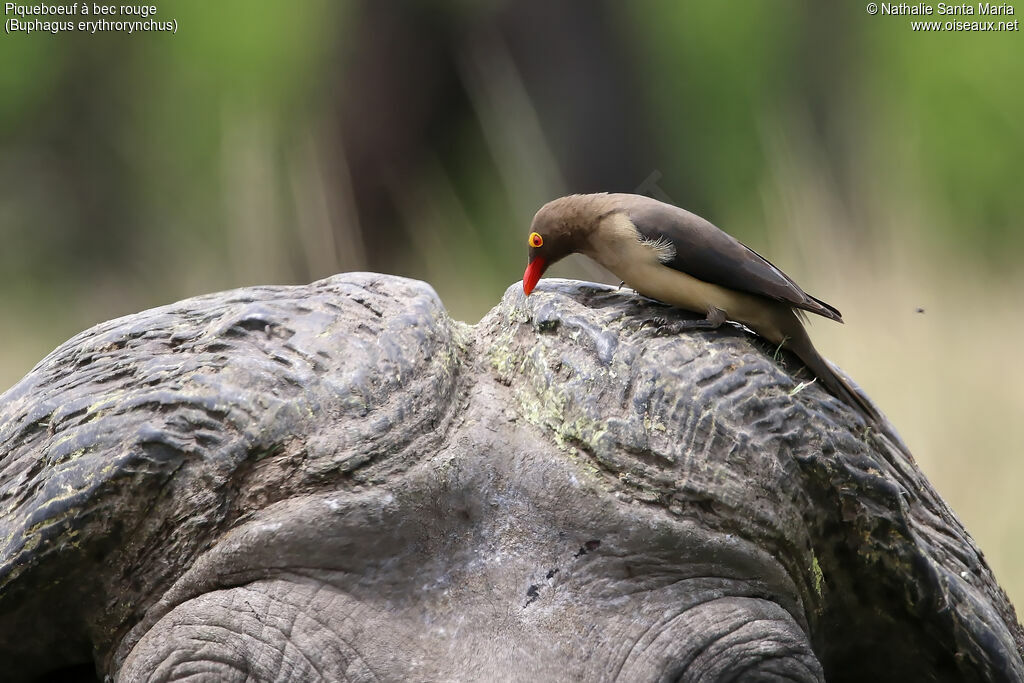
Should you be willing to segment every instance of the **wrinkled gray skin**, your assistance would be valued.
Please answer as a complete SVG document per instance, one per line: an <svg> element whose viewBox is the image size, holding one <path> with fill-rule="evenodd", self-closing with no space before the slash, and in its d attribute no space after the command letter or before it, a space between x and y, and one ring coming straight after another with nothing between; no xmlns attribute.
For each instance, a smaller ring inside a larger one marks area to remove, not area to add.
<svg viewBox="0 0 1024 683"><path fill-rule="evenodd" d="M474 328L450 320L433 291L424 283L373 274L346 274L302 287L260 287L201 297L102 324L66 342L0 399L0 659L4 680L28 680L45 672L120 680L543 681L1017 681L1023 678L1021 628L977 547L895 437L869 429L851 409L813 384L793 394L807 371L738 327L676 336L660 335L655 319L686 316L632 294L581 283L548 280L527 300L515 284L496 308Z"/></svg>

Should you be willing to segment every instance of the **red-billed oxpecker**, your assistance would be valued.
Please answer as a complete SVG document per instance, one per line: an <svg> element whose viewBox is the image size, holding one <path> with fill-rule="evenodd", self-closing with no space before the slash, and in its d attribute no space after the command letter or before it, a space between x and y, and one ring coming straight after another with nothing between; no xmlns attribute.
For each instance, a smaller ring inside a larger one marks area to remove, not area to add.
<svg viewBox="0 0 1024 683"><path fill-rule="evenodd" d="M571 253L582 253L602 265L638 293L689 311L707 315L705 319L678 324L675 329L715 329L727 320L739 322L773 344L787 347L811 370L830 392L875 422L880 418L876 410L833 370L813 346L801 322L805 310L842 323L839 310L803 291L794 281L766 259L704 219L685 210L645 196L626 194L592 194L561 197L543 206L534 217L529 238L529 261L523 279L524 294L529 295L548 267Z"/></svg>

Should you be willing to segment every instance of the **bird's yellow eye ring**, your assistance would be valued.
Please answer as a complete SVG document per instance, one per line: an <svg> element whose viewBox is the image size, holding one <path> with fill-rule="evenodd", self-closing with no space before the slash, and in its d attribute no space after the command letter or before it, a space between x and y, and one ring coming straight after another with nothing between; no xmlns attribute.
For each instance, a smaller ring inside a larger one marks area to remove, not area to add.
<svg viewBox="0 0 1024 683"><path fill-rule="evenodd" d="M531 247L537 248L543 246L543 238L540 234L536 232L532 232L529 237L528 242Z"/></svg>

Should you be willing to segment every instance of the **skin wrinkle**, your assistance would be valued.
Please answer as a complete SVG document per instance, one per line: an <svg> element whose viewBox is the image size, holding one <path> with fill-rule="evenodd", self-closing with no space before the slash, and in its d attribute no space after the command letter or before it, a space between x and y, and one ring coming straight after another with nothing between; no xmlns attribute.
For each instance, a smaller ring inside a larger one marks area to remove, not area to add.
<svg viewBox="0 0 1024 683"><path fill-rule="evenodd" d="M701 579L706 579L710 581L720 581L724 583L739 583L750 586L752 591L751 595L741 594L741 597L763 597L767 592L776 593L777 589L772 589L766 583L763 590L754 592L755 579L739 577L729 577L718 575L709 574L694 576L683 576L670 583L657 587L657 589L664 589L679 584ZM616 559L629 560L629 565L634 571L639 570L635 581L656 579L657 575L653 574L648 570L642 570L643 566L640 562L632 559L634 555L624 553ZM807 618L802 600L798 595L796 604L792 605L793 609L784 607L797 624L806 626ZM656 590L641 586L636 589L627 593L616 591L619 595L630 595L650 590ZM785 567L780 561L779 566L784 576L793 577L786 571ZM661 563L653 562L652 567L664 566L671 563L667 560ZM771 556L778 562L778 553ZM666 573L666 577L672 575Z"/></svg>
<svg viewBox="0 0 1024 683"><path fill-rule="evenodd" d="M649 568L640 572L643 576L638 576L634 581L644 580L649 581L657 578L651 575L651 569L657 567L671 567L672 561L670 556L662 560L652 559L645 562L634 553L628 550L615 551L613 546L606 545L599 553L604 560L614 559L627 564L635 571L646 564ZM618 578L614 576L602 576L593 571L596 567L592 563L591 568L593 576L587 578L587 584L597 581L611 583L612 589L606 591L615 595L622 595L645 590L643 586L626 593ZM791 609L786 610L797 623L806 624L806 616L803 612L803 603L799 600L792 607L797 610L797 614ZM748 585L754 579L746 579L742 577L726 577L710 574L702 576L712 581L717 580L725 582L743 582ZM682 576L674 581L658 588L665 588L677 583L681 584L701 577L699 576ZM783 564L779 563L776 555L771 555L776 563L781 575L787 575ZM608 566L612 571L616 571L618 567ZM666 572L667 576L671 576L671 572Z"/></svg>
<svg viewBox="0 0 1024 683"><path fill-rule="evenodd" d="M742 610L737 606L724 613L711 613L713 617L717 618L719 622L724 622L727 618L729 621L728 625L721 623L727 630L723 633L714 635L710 638L697 650L689 658L682 670L690 670L694 664L700 660L704 653L713 648L716 643L742 627L745 622L741 620L739 624L735 624L731 623L738 615ZM713 603L721 601L732 602L736 598L729 596L706 601L700 606L708 606ZM747 598L747 600L759 600L755 599Z"/></svg>
<svg viewBox="0 0 1024 683"><path fill-rule="evenodd" d="M627 653L625 658L621 660L616 670L612 680L619 680L625 667L631 663L637 650L637 648L656 627L659 633L663 632L668 629L675 620L682 617L688 612L689 608L685 608L681 612L661 621L652 623L642 632L638 638L634 640ZM641 648L637 657L642 656L650 646L649 644ZM651 640L651 644L657 640L657 633Z"/></svg>
<svg viewBox="0 0 1024 683"><path fill-rule="evenodd" d="M300 608L311 606L317 593L327 587L318 586L308 600L303 601L303 603L287 601L280 596L272 597L268 595L264 599L273 602L279 602L295 608L289 615L291 627L287 631L280 629L286 646L282 650L282 658L284 658L285 651L290 644L323 678L323 673L320 669L305 653L293 639L294 628L298 623L299 619L304 618L321 627L323 632L331 633L336 639L332 641L332 645L346 647L354 653L354 657L345 658L344 653L338 652L343 658L346 664L350 666L353 658L359 661L371 674L375 680L379 680L378 676L370 668L368 661L354 645L340 634L327 622L323 621L312 613L305 611ZM347 611L343 617L347 620L352 620L352 616ZM285 591L285 595L293 594L299 591Z"/></svg>
<svg viewBox="0 0 1024 683"><path fill-rule="evenodd" d="M232 651L236 657L236 662L244 666L241 670L251 674L251 655L255 653L253 647L247 647L242 643L246 641L246 637L238 632L237 627L240 622L231 622L231 626L215 624L206 621L192 623L182 622L174 627L179 628L191 627L185 640L214 644ZM194 648L182 653L187 655L190 661L199 662L211 659L211 654L200 648ZM250 640L270 647L271 651L283 652L283 648L274 647L271 643L250 636ZM225 631L231 637L222 639L213 637L213 633ZM279 665L270 669L279 671L283 668ZM303 656L314 670L313 663ZM211 635L203 638L204 633ZM261 652L264 648L256 650Z"/></svg>
<svg viewBox="0 0 1024 683"><path fill-rule="evenodd" d="M164 658L151 667L152 672L150 681L165 669L162 676L158 676L159 680L177 680L176 672L179 668L189 666L200 666L208 662L218 663L232 670L240 671L233 661L226 659L206 659L195 660L195 651L191 649L186 650L177 644Z"/></svg>
<svg viewBox="0 0 1024 683"><path fill-rule="evenodd" d="M807 676L802 679L788 679L790 680L803 681L815 678L815 673L806 663L807 653L778 640L780 646L786 647L788 651L782 652L757 652L755 660L742 670L738 672L736 678L744 681L743 675L752 669L763 670L777 663L782 663L786 666L800 666ZM774 673L777 677L785 674Z"/></svg>
<svg viewBox="0 0 1024 683"><path fill-rule="evenodd" d="M259 597L261 602L268 602L267 596L246 587L239 587L243 594L240 598L248 608L247 617L251 613L260 623L260 632L258 638L261 642L271 642L269 636L272 631L280 633L286 638L290 637L290 632L287 634L279 627L261 618L244 593L252 593L255 597ZM283 667L284 663L284 656L283 649L271 648L276 654L275 660L271 663L269 668L280 671ZM269 612L268 605L264 609L264 613Z"/></svg>
<svg viewBox="0 0 1024 683"><path fill-rule="evenodd" d="M314 613L300 612L300 615L309 619L314 623L322 627L324 631L331 633L340 639L340 643L348 648L355 654L355 658L366 670L372 676L373 680L381 680L380 676L373 668L370 663L371 659L365 656L355 645L352 641L338 633L336 629L332 629L330 622L324 621L319 615L322 610L317 609ZM313 594L307 604L311 605L319 595L325 593L329 590L332 597L344 596L344 591L339 591L336 587L326 584L315 585ZM350 632L358 632L363 626L357 622L354 613L360 611L360 604L356 602L353 610L346 610L343 614L343 623L348 622L359 628L349 628ZM351 667L351 661L345 662Z"/></svg>
<svg viewBox="0 0 1024 683"><path fill-rule="evenodd" d="M760 618L747 621L743 621L733 626L726 632L716 636L712 641L708 642L698 655L694 657L691 664L699 662L704 653L719 649L723 650L710 655L706 658L709 667L713 667L720 662L723 656L729 656L738 650L739 653L731 656L732 664L737 664L744 652L742 646L751 642L764 644L767 635L762 634L760 638L752 638L731 643L723 644L725 640L738 635L745 631L752 630L755 624L783 624L785 623L775 619ZM754 660L750 666L755 666L760 669L766 655L762 653L750 653ZM775 659L786 658L799 661L804 658L793 656L800 653L796 651L788 655L781 653L770 655ZM767 628L776 643L783 644L783 642L777 639L778 630Z"/></svg>
<svg viewBox="0 0 1024 683"><path fill-rule="evenodd" d="M717 586L709 586L703 589L709 591L723 591L731 588L735 588L734 584L740 584L745 585L754 582L750 580L732 579L727 579L720 577L692 577L679 580L658 588L652 589L641 587L634 591L621 594L625 597L631 597L660 590L664 590L685 584L694 581L699 581L703 579L716 580L725 585ZM757 598L766 599L762 596L771 591L766 590L752 591L748 594L737 592L730 592L728 596L742 598ZM694 606L702 604L702 602L696 602Z"/></svg>
<svg viewBox="0 0 1024 683"><path fill-rule="evenodd" d="M371 660L360 651L351 640L338 633L336 629L332 629L330 623L322 620L320 608L309 611L297 610L297 615L306 618L339 638L340 642L355 654L355 658L370 674L374 680L380 680L379 676L370 665ZM333 587L326 584L313 586L314 590L305 604L313 608L319 596L326 594L329 588L331 592L327 602L333 602L332 598L338 598L342 593ZM357 623L353 612L359 612L359 606L357 602L354 610L347 610L343 612L343 620L353 624ZM358 632L358 629L352 628L350 632ZM352 661L347 661L348 669L351 665Z"/></svg>
<svg viewBox="0 0 1024 683"><path fill-rule="evenodd" d="M681 655L667 643L659 647L659 642L671 637L673 630L673 624L692 615L692 610L720 600L733 599L734 595L703 602L688 608L677 614L649 625L638 638L634 640L626 657L621 659L613 680L621 680L623 670L630 668L655 648L665 657L677 657ZM750 622L741 622L720 635L716 635L689 658L689 662L679 670L690 672L694 663L699 661L703 654L722 641L739 632L750 629L753 624L786 624L777 620L757 619ZM791 651L789 655L796 659L800 659L797 655L802 654L797 648L787 645ZM783 658L785 653L772 654L772 658ZM731 651L739 644L730 644L727 651ZM703 620L698 616L691 628ZM777 641L782 645L784 641ZM773 628L767 631L774 632ZM720 661L716 656L715 661Z"/></svg>
<svg viewBox="0 0 1024 683"><path fill-rule="evenodd" d="M255 619L247 618L241 621L225 619L231 626L205 621L175 620L170 628L175 629L181 628L190 634L190 639L213 643L235 650L239 660L243 662L247 661L246 654L251 653L251 648L240 649L236 641L247 638L268 646L273 650L279 650L283 658L288 643L292 644L298 655L309 665L311 669L322 673L316 663L307 656L304 651L292 642L290 635L286 635L282 629L272 627L286 637L281 638L286 645L282 648L278 648L270 642L257 637L254 632L241 633L244 629L239 628L242 624L250 623ZM202 630L217 632L223 631L231 637L223 639L203 638L198 637ZM226 604L218 602L217 605L221 610L238 612ZM260 624L260 630L266 629L268 625L256 617L255 621ZM266 599L273 599L256 591L252 592ZM246 611L245 616L247 617L253 613ZM323 626L327 631L327 624L319 624ZM190 626L193 630L189 631Z"/></svg>
<svg viewBox="0 0 1024 683"><path fill-rule="evenodd" d="M173 666L163 680L188 681L196 677L201 680L215 674L219 680L224 681L223 672L220 667L205 667L201 666L212 662L194 660L181 662ZM223 664L224 668L243 676L242 680L248 680L248 672L226 663L213 661L212 664ZM239 680L234 677L228 680ZM184 672L180 671L185 668Z"/></svg>
<svg viewBox="0 0 1024 683"><path fill-rule="evenodd" d="M770 675L779 680L790 680L799 683L805 683L809 680L820 680L813 670L807 667L803 657L795 656L791 653L772 654L768 653L759 653L755 656L745 658L753 660L744 665L737 661L730 669L732 680L740 681L751 680L746 677L754 673L761 677ZM805 678L791 678L788 674L771 670L775 664L782 664L786 667L800 666L807 675Z"/></svg>
<svg viewBox="0 0 1024 683"><path fill-rule="evenodd" d="M777 630L770 628L770 625L784 623L777 619L758 618L745 621L730 633L723 635L722 639L734 635L738 640L727 647L731 648L751 644L761 648L772 642L782 646L790 647L786 642L777 638ZM744 632L753 631L764 626L763 633L751 633L749 637L743 638Z"/></svg>

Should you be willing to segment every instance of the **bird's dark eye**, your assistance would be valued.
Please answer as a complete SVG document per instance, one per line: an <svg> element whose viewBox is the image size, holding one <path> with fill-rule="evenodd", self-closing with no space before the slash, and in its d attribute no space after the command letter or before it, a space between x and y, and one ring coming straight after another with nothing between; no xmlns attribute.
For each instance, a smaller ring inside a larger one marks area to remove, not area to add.
<svg viewBox="0 0 1024 683"><path fill-rule="evenodd" d="M532 232L529 236L528 242L530 246L535 248L543 246L543 238L540 234L536 232Z"/></svg>

